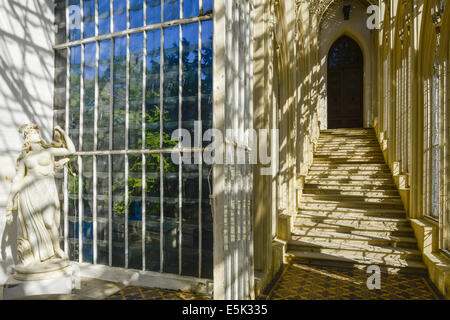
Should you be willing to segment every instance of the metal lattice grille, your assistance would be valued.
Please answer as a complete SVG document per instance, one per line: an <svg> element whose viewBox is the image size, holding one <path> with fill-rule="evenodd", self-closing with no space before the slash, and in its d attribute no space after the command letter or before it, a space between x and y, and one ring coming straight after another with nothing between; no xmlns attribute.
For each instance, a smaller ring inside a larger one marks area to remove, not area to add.
<svg viewBox="0 0 450 320"><path fill-rule="evenodd" d="M55 123L65 128L74 142L78 151L70 166L59 179L64 201L63 232L65 249L75 261L201 277L212 278L212 212L209 197L211 190L208 180L212 167L201 164L174 164L171 155L201 158L202 145L200 140L194 141L189 149L175 148L176 142L170 139L174 129L186 129L194 134L194 121L201 121L200 134L212 127L212 22L213 0L58 0L55 9L58 31L56 35L55 108Z"/></svg>

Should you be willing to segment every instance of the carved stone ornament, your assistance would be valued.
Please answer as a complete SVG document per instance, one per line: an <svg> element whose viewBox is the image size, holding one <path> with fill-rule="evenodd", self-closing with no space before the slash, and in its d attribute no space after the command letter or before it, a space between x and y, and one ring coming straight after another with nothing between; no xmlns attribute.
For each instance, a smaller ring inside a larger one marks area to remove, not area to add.
<svg viewBox="0 0 450 320"><path fill-rule="evenodd" d="M41 137L39 127L35 124L28 124L21 127L19 131L24 140L22 151L17 160L16 173L7 202L7 222L10 226L13 221L13 213L17 212L19 223L19 233L17 247L17 263L14 269L14 278L22 281L47 279L66 273L65 269L69 266L68 256L61 248L59 243L60 203L54 177L56 171L61 170L69 160L70 155L75 152L74 144L66 133L57 125L54 130L54 141L48 145ZM64 157L58 161L54 157Z"/></svg>

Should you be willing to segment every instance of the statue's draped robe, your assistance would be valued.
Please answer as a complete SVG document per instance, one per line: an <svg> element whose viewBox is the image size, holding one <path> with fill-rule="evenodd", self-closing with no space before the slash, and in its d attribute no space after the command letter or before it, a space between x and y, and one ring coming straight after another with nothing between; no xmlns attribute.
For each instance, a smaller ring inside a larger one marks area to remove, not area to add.
<svg viewBox="0 0 450 320"><path fill-rule="evenodd" d="M42 262L54 256L55 255L50 232L46 227L44 220L44 212L47 220L50 218L59 226L60 205L56 186L53 175L39 177L33 176L25 176L23 183L23 187L19 193L18 206L19 204L19 217L21 222L23 237L29 241L35 262Z"/></svg>

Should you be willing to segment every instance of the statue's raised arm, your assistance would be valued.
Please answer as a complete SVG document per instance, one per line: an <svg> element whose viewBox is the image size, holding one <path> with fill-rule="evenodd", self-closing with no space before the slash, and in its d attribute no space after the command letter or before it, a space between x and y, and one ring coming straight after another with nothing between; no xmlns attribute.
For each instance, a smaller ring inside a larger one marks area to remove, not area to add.
<svg viewBox="0 0 450 320"><path fill-rule="evenodd" d="M54 156L67 156L71 155L76 152L75 147L71 139L70 138L60 126L55 126L54 131L54 142L52 142L50 150Z"/></svg>

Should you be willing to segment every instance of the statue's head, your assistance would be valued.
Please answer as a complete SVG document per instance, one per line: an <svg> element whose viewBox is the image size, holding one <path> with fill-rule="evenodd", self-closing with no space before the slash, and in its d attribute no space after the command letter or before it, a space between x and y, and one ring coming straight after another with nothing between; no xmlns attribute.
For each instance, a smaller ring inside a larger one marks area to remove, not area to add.
<svg viewBox="0 0 450 320"><path fill-rule="evenodd" d="M23 135L23 136L25 143L42 143L43 140L40 134L39 126L35 124L28 124L21 126L19 130L19 133Z"/></svg>
<svg viewBox="0 0 450 320"><path fill-rule="evenodd" d="M19 133L23 136L24 142L22 147L22 151L17 160L17 165L16 169L17 171L20 160L24 158L32 149L33 145L40 144L44 148L50 147L46 143L42 138L40 132L38 124L27 124L19 127Z"/></svg>

